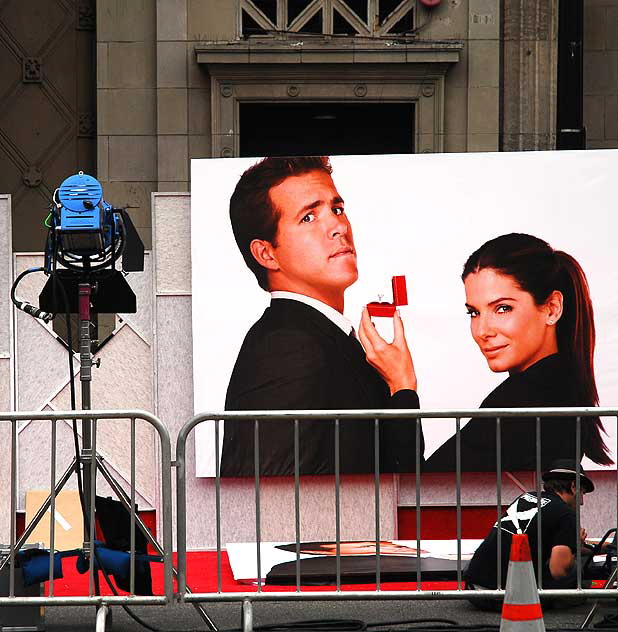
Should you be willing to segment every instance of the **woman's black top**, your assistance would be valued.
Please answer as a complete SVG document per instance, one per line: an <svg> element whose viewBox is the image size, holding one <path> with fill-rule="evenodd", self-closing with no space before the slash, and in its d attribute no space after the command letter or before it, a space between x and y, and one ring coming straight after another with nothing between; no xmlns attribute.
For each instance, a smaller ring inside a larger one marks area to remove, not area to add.
<svg viewBox="0 0 618 632"><path fill-rule="evenodd" d="M518 408L584 406L576 381L565 360L559 353L544 358L522 372L512 374L491 393L481 404L481 408ZM502 471L536 470L536 417L505 417L500 419L501 433L501 467ZM461 471L496 471L496 418L473 418L461 431ZM560 458L575 458L576 444L576 420L572 417L541 418L541 469L547 469L553 460ZM455 447L456 437L452 436L427 460L424 471L455 471ZM588 428L593 431L591 418L581 418L582 450L584 454Z"/></svg>

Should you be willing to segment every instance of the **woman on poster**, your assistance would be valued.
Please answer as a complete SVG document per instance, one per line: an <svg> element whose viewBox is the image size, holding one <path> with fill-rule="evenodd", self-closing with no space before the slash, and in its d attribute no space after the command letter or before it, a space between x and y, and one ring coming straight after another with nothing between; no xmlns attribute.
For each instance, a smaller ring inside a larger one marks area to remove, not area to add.
<svg viewBox="0 0 618 632"><path fill-rule="evenodd" d="M577 261L565 252L552 249L545 241L530 235L511 233L488 241L467 259L462 276L466 293L466 306L471 318L471 333L493 372L509 372L509 377L485 398L480 408L584 407L599 405L593 366L595 331L592 305L585 275ZM536 470L536 417L501 419L501 468L507 471ZM490 419L472 418L461 431L461 466L463 471L494 471L496 467L496 423ZM546 468L555 459L576 457L576 420L571 417L541 419L541 467ZM603 427L599 417L581 418L581 453L596 463L606 465L613 463L602 437ZM455 467L455 435L429 457L424 471L452 471ZM362 337L376 339L367 313L361 325ZM386 370L385 359L368 352L378 370Z"/></svg>

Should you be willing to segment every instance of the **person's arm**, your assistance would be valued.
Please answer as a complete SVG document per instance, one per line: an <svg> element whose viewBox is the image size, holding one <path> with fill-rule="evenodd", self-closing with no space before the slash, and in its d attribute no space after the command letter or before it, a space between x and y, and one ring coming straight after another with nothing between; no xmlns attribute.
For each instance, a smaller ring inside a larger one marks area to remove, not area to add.
<svg viewBox="0 0 618 632"><path fill-rule="evenodd" d="M549 563L549 570L554 580L558 580L567 576L572 568L574 563L574 556L569 546L563 545L557 545L552 548Z"/></svg>
<svg viewBox="0 0 618 632"><path fill-rule="evenodd" d="M420 408L419 399L416 391L417 383L413 362L405 337L404 327L400 315L396 311L393 318L394 338L392 343L387 343L377 332L365 307L359 329L359 336L365 350L367 362L376 369L388 386L391 398L383 404L386 409L411 409ZM416 429L416 419L404 421L390 420L381 422L381 462L385 471L402 472L414 472L416 468L416 451L419 450L421 464L424 464L424 437L421 427L417 446Z"/></svg>
<svg viewBox="0 0 618 632"><path fill-rule="evenodd" d="M397 310L393 316L394 338L391 343L387 343L377 332L366 307L363 312L359 330L359 336L365 350L367 362L377 370L387 384L392 395L400 391L417 391L417 380L411 355L406 341L403 323Z"/></svg>

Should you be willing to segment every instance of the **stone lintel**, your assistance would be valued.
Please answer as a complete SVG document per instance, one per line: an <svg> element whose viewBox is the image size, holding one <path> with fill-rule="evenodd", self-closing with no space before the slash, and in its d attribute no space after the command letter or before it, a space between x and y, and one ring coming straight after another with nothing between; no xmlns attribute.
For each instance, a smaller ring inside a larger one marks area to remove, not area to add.
<svg viewBox="0 0 618 632"><path fill-rule="evenodd" d="M315 64L336 63L458 63L463 45L462 41L426 41L410 43L404 43L388 40L368 43L344 42L315 42L301 40L283 43L273 42L266 43L236 42L224 43L220 42L200 43L195 46L197 64L202 64L305 63Z"/></svg>

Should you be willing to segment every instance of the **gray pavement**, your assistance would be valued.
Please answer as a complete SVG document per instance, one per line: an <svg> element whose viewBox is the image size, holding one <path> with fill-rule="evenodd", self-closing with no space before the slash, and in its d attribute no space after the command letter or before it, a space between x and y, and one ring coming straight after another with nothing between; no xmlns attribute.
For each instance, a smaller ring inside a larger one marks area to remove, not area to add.
<svg viewBox="0 0 618 632"><path fill-rule="evenodd" d="M359 619L367 623L388 622L424 619L450 619L461 625L485 624L499 625L500 618L498 614L480 612L466 602L453 600L445 601L412 601L312 602L299 603L283 602L276 603L264 602L254 604L254 625L285 624L308 619ZM162 607L137 607L133 610L151 626L160 630L173 631L206 630L194 608L186 603ZM79 632L95 629L95 607L47 607L46 612L46 629L50 632ZM580 628L592 604L588 603L562 610L550 610L545 613L545 625L548 630L563 630ZM206 611L220 630L240 629L242 608L237 603L209 604ZM144 629L135 622L119 607L113 607L112 630L116 632L126 632ZM618 613L614 600L603 602L593 621L598 621L606 614ZM397 629L414 628L413 623Z"/></svg>

